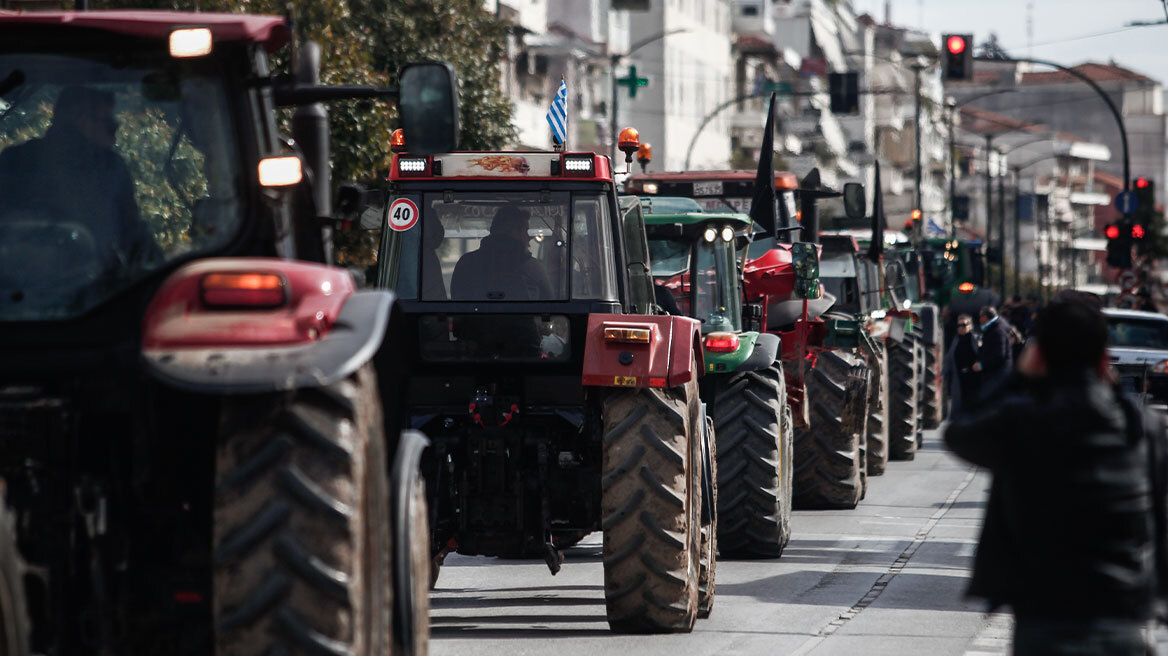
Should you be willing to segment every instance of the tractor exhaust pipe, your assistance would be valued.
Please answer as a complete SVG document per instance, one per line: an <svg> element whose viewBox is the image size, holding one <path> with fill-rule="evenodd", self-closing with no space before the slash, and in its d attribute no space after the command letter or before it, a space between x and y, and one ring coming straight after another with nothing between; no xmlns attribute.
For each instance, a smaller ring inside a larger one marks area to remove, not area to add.
<svg viewBox="0 0 1168 656"><path fill-rule="evenodd" d="M819 243L818 191L821 185L820 175L818 168L814 168L805 176L800 185L800 201L801 223L803 228L801 232L802 241L814 243Z"/></svg>
<svg viewBox="0 0 1168 656"><path fill-rule="evenodd" d="M296 231L308 235L319 229L319 244L313 244L317 239L300 240L302 245L318 251L316 259L329 263L333 262L332 228L321 221L321 217L331 217L331 198L330 153L328 123L328 113L323 103L317 102L298 106L292 118L292 136L300 150L309 175L312 207L304 207L302 202L297 204ZM297 54L295 76L297 85L314 86L319 84L321 57L321 49L318 43L306 40Z"/></svg>

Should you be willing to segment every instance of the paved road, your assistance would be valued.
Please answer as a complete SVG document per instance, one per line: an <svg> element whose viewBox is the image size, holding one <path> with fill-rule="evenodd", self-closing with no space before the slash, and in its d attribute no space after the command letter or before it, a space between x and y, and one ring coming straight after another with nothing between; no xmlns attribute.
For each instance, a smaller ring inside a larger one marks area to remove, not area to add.
<svg viewBox="0 0 1168 656"><path fill-rule="evenodd" d="M712 618L699 621L692 635L618 636L610 633L605 621L599 535L590 536L581 546L568 550L562 572L553 579L542 562L449 556L432 599L433 655L470 656L477 654L538 655L665 654L671 656L707 654L923 654L1004 654L1010 626L1007 617L986 617L975 602L963 598L989 479L945 453L936 435L931 432L915 462L891 463L887 475L872 479L867 497L855 511L797 511L793 519L794 538L781 559L774 561L720 561L717 572L717 599Z"/></svg>

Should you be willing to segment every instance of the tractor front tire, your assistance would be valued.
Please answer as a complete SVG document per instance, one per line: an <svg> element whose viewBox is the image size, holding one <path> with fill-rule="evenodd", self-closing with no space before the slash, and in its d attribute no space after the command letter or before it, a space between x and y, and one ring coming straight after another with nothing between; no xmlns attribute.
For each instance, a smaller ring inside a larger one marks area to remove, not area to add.
<svg viewBox="0 0 1168 656"><path fill-rule="evenodd" d="M709 617L714 606L715 594L716 567L718 551L718 522L719 512L713 512L710 524L701 526L701 542L700 565L698 588L698 618L704 619ZM719 494L716 482L718 474L717 457L712 457L709 462L713 482L711 499L703 498L703 502L711 504L710 508L716 508ZM710 454L716 454L716 444L715 427L712 419L707 416L704 422L708 437Z"/></svg>
<svg viewBox="0 0 1168 656"><path fill-rule="evenodd" d="M392 650L392 559L386 447L380 400L372 367L368 364L347 378L331 385L285 393L226 398L217 451L217 470L213 516L214 551L213 614L217 656L248 656L327 653L384 654Z"/></svg>
<svg viewBox="0 0 1168 656"><path fill-rule="evenodd" d="M790 428L784 429L784 415L787 404L785 381L781 363L776 362L766 369L736 373L718 382L714 408L715 431L718 437L718 461L719 465L718 542L723 557L740 558L779 558L790 538L793 443Z"/></svg>
<svg viewBox="0 0 1168 656"><path fill-rule="evenodd" d="M866 431L868 369L857 354L847 351L830 350L821 352L807 379L807 398L810 403L811 422L808 429L796 431L794 442L794 505L799 508L820 509L850 509L855 507L864 495L864 460L860 442Z"/></svg>
<svg viewBox="0 0 1168 656"><path fill-rule="evenodd" d="M903 341L888 341L889 383L889 457L893 460L913 460L916 456L920 414L919 356L921 352L914 337L906 335Z"/></svg>
<svg viewBox="0 0 1168 656"><path fill-rule="evenodd" d="M889 363L886 349L878 346L872 357L878 368L878 372L873 370L869 392L869 412L867 430L867 443L866 464L868 476L877 476L885 473L889 457Z"/></svg>
<svg viewBox="0 0 1168 656"><path fill-rule="evenodd" d="M684 387L664 390L649 388L611 392L603 406L602 530L606 612L611 629L619 633L691 632L697 617L701 540L701 468L699 428L696 424L697 385L694 381Z"/></svg>

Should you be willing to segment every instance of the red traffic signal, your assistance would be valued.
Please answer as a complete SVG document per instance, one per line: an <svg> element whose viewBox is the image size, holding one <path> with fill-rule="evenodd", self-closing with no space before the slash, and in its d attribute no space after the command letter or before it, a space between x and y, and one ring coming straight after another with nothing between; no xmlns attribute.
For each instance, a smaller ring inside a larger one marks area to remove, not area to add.
<svg viewBox="0 0 1168 656"><path fill-rule="evenodd" d="M1146 189L1149 185L1149 180L1144 177L1140 177L1135 180L1135 187L1138 189Z"/></svg>
<svg viewBox="0 0 1168 656"><path fill-rule="evenodd" d="M946 34L942 36L943 52L942 73L945 80L971 80L973 76L973 34Z"/></svg>
<svg viewBox="0 0 1168 656"><path fill-rule="evenodd" d="M1114 224L1111 224L1105 227L1105 236L1109 239L1118 239L1120 235L1120 230L1118 226Z"/></svg>
<svg viewBox="0 0 1168 656"><path fill-rule="evenodd" d="M1131 234L1132 238L1137 239L1143 239L1146 233L1145 229L1142 225L1138 224L1133 224L1131 230Z"/></svg>
<svg viewBox="0 0 1168 656"><path fill-rule="evenodd" d="M965 38L960 35L950 35L946 41L946 46L949 52L956 55L964 52L967 46Z"/></svg>

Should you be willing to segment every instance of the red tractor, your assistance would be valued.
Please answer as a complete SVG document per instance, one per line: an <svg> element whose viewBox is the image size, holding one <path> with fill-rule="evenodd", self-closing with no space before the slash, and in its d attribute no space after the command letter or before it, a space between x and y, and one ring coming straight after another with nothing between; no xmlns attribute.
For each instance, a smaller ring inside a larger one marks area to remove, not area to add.
<svg viewBox="0 0 1168 656"><path fill-rule="evenodd" d="M426 524L418 461L426 440L418 432L400 431L400 408L380 398L398 398L404 388L392 298L385 291L357 291L350 272L329 266L332 222L325 99L398 96L404 121L448 149L455 139L457 101L448 67L433 63L404 70L399 90L318 86L319 47L303 43L293 77L274 74L267 56L289 42L290 23L280 17L145 11L97 12L0 13L0 463L9 515L0 519L0 604L5 654L412 654L426 652L428 628L425 580ZM292 141L281 136L276 120L279 107L296 107Z"/></svg>
<svg viewBox="0 0 1168 656"><path fill-rule="evenodd" d="M553 574L560 570L563 550L591 531L603 531L604 587L609 624L615 632L687 632L713 605L715 516L712 429L699 398L698 377L704 369L698 320L665 314L656 307L643 219L636 202L618 203L609 159L589 152L452 152L428 157L405 151L395 156L383 217L377 284L395 290L405 322L400 338L414 376L405 395L405 425L424 430L433 442L425 459L435 549L435 576L448 553L519 558L543 556ZM629 156L637 149L636 133L626 129L620 144ZM406 131L404 148L414 148Z"/></svg>

